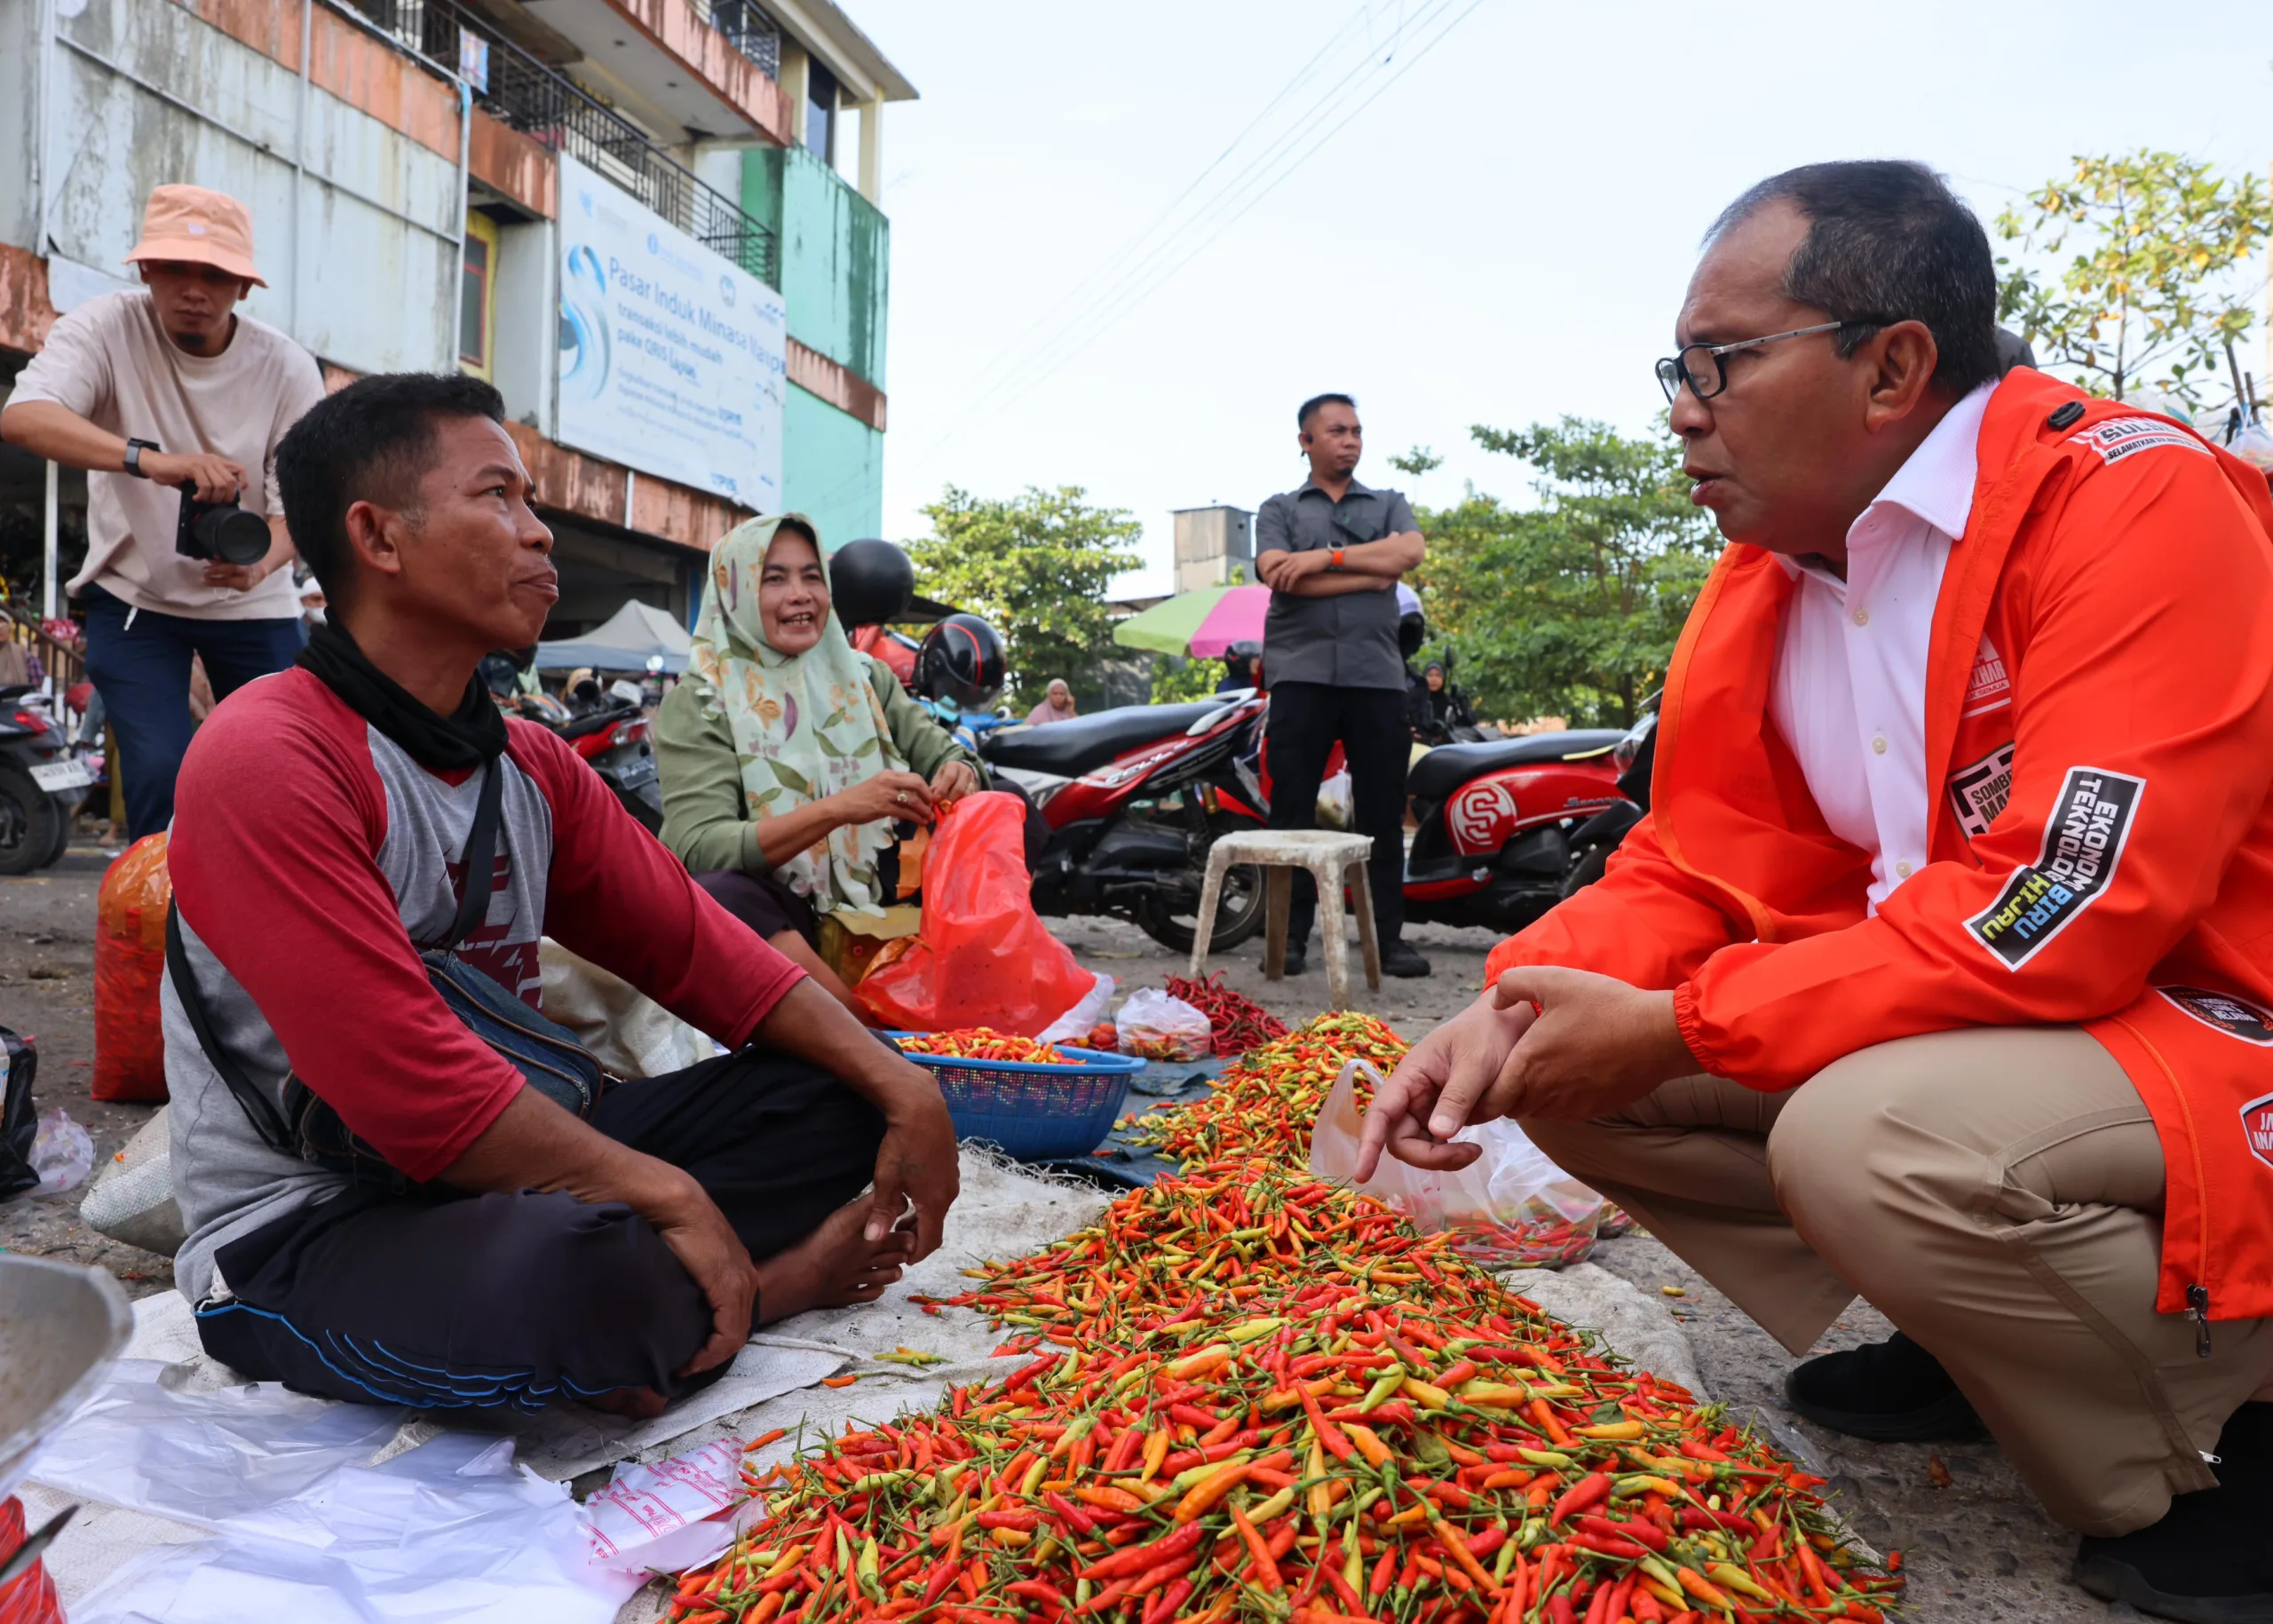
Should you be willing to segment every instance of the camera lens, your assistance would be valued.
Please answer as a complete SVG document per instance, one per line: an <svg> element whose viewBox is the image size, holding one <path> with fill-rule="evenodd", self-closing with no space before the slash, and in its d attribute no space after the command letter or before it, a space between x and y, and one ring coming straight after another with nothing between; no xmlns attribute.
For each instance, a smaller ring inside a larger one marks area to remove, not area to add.
<svg viewBox="0 0 2273 1624"><path fill-rule="evenodd" d="M272 537L265 520L235 505L211 508L196 517L194 529L208 555L232 565L247 566L262 561L269 550Z"/></svg>

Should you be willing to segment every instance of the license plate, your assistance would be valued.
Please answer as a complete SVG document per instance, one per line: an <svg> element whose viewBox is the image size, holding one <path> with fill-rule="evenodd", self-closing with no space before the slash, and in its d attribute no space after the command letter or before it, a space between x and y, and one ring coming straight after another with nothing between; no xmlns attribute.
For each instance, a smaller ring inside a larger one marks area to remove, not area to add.
<svg viewBox="0 0 2273 1624"><path fill-rule="evenodd" d="M93 780L85 766L75 761L64 761L31 766L30 772L35 782L41 789L51 792L60 792L90 787Z"/></svg>
<svg viewBox="0 0 2273 1624"><path fill-rule="evenodd" d="M618 772L619 780L627 788L637 788L656 780L658 776L658 765L651 756L625 764Z"/></svg>

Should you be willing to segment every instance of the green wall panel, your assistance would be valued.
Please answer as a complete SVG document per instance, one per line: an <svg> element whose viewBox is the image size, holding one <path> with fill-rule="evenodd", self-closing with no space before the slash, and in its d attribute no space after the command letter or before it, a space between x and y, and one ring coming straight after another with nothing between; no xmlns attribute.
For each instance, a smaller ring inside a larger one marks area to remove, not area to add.
<svg viewBox="0 0 2273 1624"><path fill-rule="evenodd" d="M788 508L812 518L827 548L831 550L851 539L883 535L883 464L884 435L793 384L788 386L784 424L783 464L784 500Z"/></svg>
<svg viewBox="0 0 2273 1624"><path fill-rule="evenodd" d="M744 154L742 205L747 212L776 229L780 245L781 284L789 335L883 390L889 282L889 222L884 216L807 148L757 149Z"/></svg>

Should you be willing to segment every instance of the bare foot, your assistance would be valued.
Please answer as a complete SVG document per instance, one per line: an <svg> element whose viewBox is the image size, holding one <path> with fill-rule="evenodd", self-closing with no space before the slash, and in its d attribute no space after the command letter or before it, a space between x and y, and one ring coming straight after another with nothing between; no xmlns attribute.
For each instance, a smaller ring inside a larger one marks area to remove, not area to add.
<svg viewBox="0 0 2273 1624"><path fill-rule="evenodd" d="M652 1419L661 1414L667 1406L667 1400L653 1389L642 1387L614 1390L582 1400L590 1408L638 1420Z"/></svg>
<svg viewBox="0 0 2273 1624"><path fill-rule="evenodd" d="M811 1235L790 1248L756 1263L759 1283L757 1323L771 1323L814 1307L842 1306L875 1301L886 1287L899 1279L914 1250L914 1233L896 1228L877 1242L867 1241L864 1231L872 1206L865 1194L836 1210Z"/></svg>

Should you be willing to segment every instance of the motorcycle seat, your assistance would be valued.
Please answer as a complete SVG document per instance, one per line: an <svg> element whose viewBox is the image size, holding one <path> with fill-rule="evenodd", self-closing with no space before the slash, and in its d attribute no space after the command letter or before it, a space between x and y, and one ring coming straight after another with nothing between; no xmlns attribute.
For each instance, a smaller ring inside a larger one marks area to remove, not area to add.
<svg viewBox="0 0 2273 1624"><path fill-rule="evenodd" d="M571 719L558 728L560 738L573 740L603 731L638 714L638 708L626 705L605 709Z"/></svg>
<svg viewBox="0 0 2273 1624"><path fill-rule="evenodd" d="M1430 750L1409 770L1407 793L1418 800L1440 800L1464 784L1490 772L1512 767L1558 762L1576 757L1595 755L1613 746L1625 735L1619 730L1576 730L1469 744L1445 745Z"/></svg>
<svg viewBox="0 0 2273 1624"><path fill-rule="evenodd" d="M980 755L988 764L1074 778L1107 763L1128 750L1183 734L1194 722L1224 708L1220 703L1199 702L1179 705L1121 707L1063 722L1031 726L1021 725L1000 728L985 738L980 748Z"/></svg>

